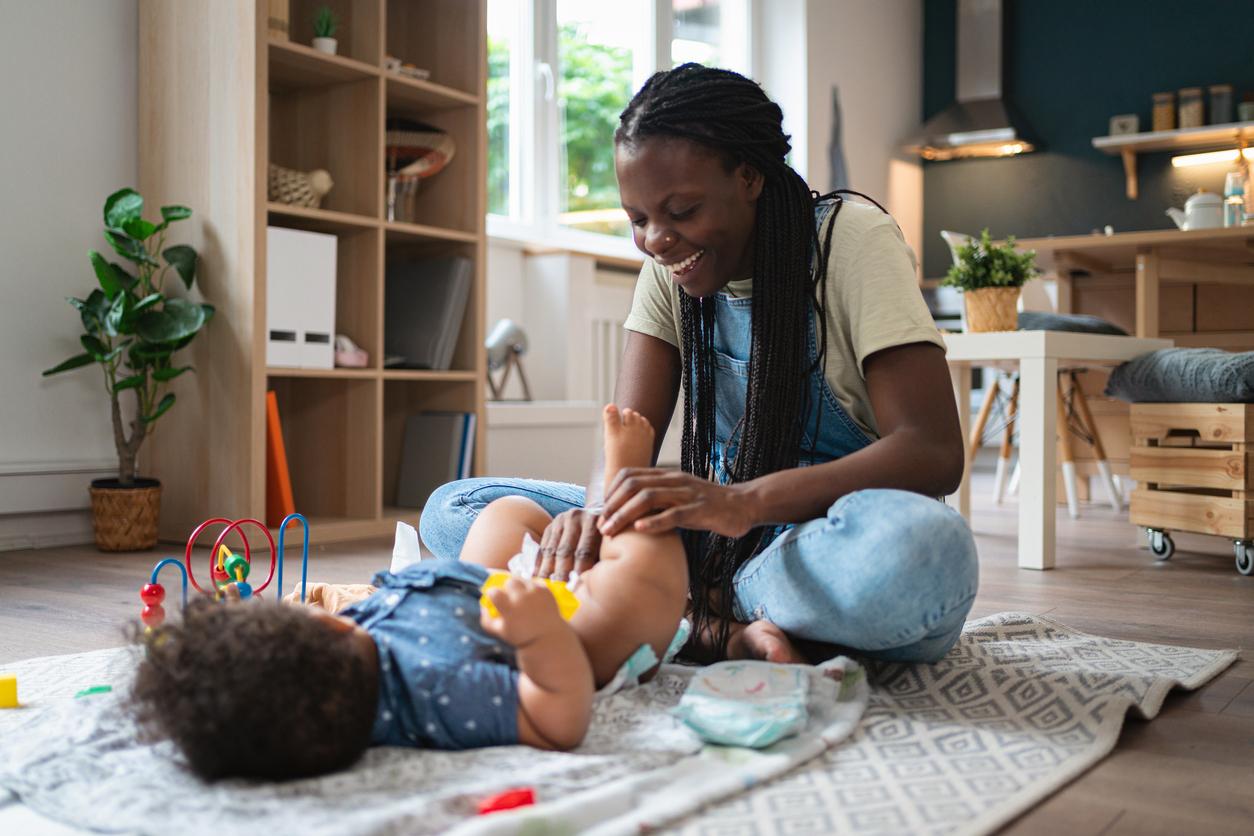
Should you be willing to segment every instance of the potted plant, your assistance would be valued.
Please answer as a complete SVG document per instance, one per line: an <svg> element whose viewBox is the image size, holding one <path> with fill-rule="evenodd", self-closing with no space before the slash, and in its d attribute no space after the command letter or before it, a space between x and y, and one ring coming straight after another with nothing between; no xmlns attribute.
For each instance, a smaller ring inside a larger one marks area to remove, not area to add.
<svg viewBox="0 0 1254 836"><path fill-rule="evenodd" d="M192 368L175 364L174 355L192 341L214 314L213 306L166 294L166 283L172 268L189 292L195 284L198 255L188 245L165 246L168 226L191 216L191 210L182 206L162 206L160 224L142 218L143 198L129 187L110 195L104 205L105 238L115 252L133 266L130 270L92 250L88 254L99 285L84 299L67 300L79 311L84 332L80 337L83 352L42 373L47 376L94 364L101 366L110 401L115 445L119 461L118 478L94 480L90 488L96 543L104 551L121 551L151 548L156 542L161 486L156 479L136 478L136 456L155 423L175 404L175 393L166 391L173 380ZM122 401L124 393L133 393L128 435Z"/></svg>
<svg viewBox="0 0 1254 836"><path fill-rule="evenodd" d="M324 5L317 10L313 23L315 36L312 42L313 49L333 56L337 51L337 40L335 36L340 22L330 6Z"/></svg>
<svg viewBox="0 0 1254 836"><path fill-rule="evenodd" d="M955 287L963 292L967 331L975 332L1017 330L1017 303L1022 285L1038 274L1035 265L1035 251L1020 251L1016 249L1013 236L1009 236L1003 244L991 242L989 231L986 227L978 239L972 239L956 248L956 262L949 270L941 285Z"/></svg>

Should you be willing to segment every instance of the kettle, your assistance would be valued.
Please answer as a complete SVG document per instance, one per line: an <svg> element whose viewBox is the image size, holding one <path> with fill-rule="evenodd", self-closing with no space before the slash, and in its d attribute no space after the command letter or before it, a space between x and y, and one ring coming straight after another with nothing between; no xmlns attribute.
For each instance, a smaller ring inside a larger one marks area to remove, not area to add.
<svg viewBox="0 0 1254 836"><path fill-rule="evenodd" d="M1166 213L1181 230L1191 230L1223 227L1223 202L1219 195L1200 189L1186 201L1184 211L1174 207L1166 209Z"/></svg>

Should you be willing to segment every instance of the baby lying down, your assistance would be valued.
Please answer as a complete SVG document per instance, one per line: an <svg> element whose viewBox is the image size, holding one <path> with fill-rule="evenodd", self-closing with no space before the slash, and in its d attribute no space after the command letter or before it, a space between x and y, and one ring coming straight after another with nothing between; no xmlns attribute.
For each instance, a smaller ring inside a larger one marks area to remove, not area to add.
<svg viewBox="0 0 1254 836"><path fill-rule="evenodd" d="M170 738L184 754L192 770L206 780L237 776L280 780L318 775L348 767L372 744L455 749L520 743L546 749L570 749L580 744L589 726L592 697L643 644L662 659L684 611L688 571L679 537L628 532L603 541L599 562L583 575L575 593L580 605L567 623L545 584L514 578L486 591L496 613L478 603L490 569L503 569L527 533L538 539L551 517L526 498L509 497L490 504L474 522L461 560L424 560L397 573L379 573L374 593L335 614L313 607L246 602L225 606L204 600L188 605L181 624L164 625L149 633L130 703L141 721L154 735ZM644 416L610 406L604 411L607 485L621 468L649 464L654 432Z"/></svg>

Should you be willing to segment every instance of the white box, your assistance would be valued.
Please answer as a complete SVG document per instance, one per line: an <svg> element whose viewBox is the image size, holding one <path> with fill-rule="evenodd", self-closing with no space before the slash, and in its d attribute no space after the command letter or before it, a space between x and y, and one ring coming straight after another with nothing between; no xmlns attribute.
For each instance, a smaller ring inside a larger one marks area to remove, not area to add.
<svg viewBox="0 0 1254 836"><path fill-rule="evenodd" d="M337 239L334 235L271 226L267 228L266 362L268 366L316 368L334 368L334 357Z"/></svg>

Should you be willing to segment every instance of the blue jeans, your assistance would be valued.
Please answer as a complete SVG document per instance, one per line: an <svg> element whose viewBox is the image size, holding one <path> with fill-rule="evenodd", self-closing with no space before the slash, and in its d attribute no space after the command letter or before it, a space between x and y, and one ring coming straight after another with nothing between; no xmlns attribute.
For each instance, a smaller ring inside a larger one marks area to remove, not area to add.
<svg viewBox="0 0 1254 836"><path fill-rule="evenodd" d="M893 662L935 662L956 643L978 588L978 566L973 536L958 512L933 499L905 491L876 489L853 492L835 501L824 517L788 528L736 573L734 615L740 621L767 619L795 637L838 645L868 657ZM420 533L425 546L439 557L458 557L471 524L483 508L499 497L517 495L531 498L553 515L584 504L584 488L570 484L492 477L468 479L444 485L432 494L421 516Z"/></svg>

